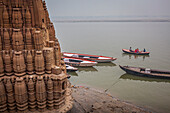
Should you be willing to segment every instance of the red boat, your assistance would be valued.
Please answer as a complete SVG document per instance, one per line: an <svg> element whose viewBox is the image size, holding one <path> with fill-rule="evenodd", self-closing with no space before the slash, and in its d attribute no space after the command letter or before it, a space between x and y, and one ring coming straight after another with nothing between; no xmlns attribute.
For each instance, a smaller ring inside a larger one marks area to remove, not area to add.
<svg viewBox="0 0 170 113"><path fill-rule="evenodd" d="M97 62L86 60L77 58L69 57L63 57L65 64L67 64L73 66L87 67L94 66L98 63Z"/></svg>
<svg viewBox="0 0 170 113"><path fill-rule="evenodd" d="M122 49L122 51L129 54L142 55L149 55L150 53L151 52L146 52L140 51L137 53L134 51L133 50L131 51L128 49Z"/></svg>
<svg viewBox="0 0 170 113"><path fill-rule="evenodd" d="M70 57L78 58L82 59L89 60L97 62L110 62L115 60L118 58L109 57L105 56L93 55L83 54L75 53L71 53L63 52L63 56Z"/></svg>

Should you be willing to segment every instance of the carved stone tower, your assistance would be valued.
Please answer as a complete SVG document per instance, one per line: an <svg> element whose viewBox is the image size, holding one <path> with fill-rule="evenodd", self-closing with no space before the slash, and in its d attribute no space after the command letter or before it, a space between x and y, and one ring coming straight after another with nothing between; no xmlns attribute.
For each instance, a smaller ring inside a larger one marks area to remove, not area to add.
<svg viewBox="0 0 170 113"><path fill-rule="evenodd" d="M56 112L65 112L69 111L72 107L72 102L70 84L67 78L66 69L64 62L62 59L60 45L57 38L55 36L55 32L53 24L50 20L48 11L44 0L0 0L0 112L8 113L22 113L38 111L41 112L47 110L53 110Z"/></svg>

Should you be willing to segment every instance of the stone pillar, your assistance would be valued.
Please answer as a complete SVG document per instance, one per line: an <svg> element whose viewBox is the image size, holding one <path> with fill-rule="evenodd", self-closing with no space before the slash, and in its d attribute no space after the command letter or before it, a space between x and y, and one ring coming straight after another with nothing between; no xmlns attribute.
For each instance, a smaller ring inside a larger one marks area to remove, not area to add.
<svg viewBox="0 0 170 113"><path fill-rule="evenodd" d="M33 74L34 72L33 73L34 68L33 63L33 59L32 55L30 51L27 52L26 61L27 73L29 74Z"/></svg>
<svg viewBox="0 0 170 113"><path fill-rule="evenodd" d="M43 111L45 111L46 107L46 95L47 97L46 92L46 88L43 77L42 76L38 76L37 78L36 87L36 94L37 102L38 110L42 112Z"/></svg>
<svg viewBox="0 0 170 113"><path fill-rule="evenodd" d="M12 75L13 74L12 71L13 71L12 67L11 58L9 52L10 51L3 51L4 67L5 67L6 75Z"/></svg>
<svg viewBox="0 0 170 113"><path fill-rule="evenodd" d="M4 74L4 66L2 56L1 51L0 54L0 76L1 78Z"/></svg>
<svg viewBox="0 0 170 113"><path fill-rule="evenodd" d="M56 46L54 47L55 59L55 64L56 66L60 66L61 64L61 54L58 46Z"/></svg>
<svg viewBox="0 0 170 113"><path fill-rule="evenodd" d="M47 82L47 105L48 109L52 110L54 105L53 102L53 80L52 82L51 78L50 76Z"/></svg>
<svg viewBox="0 0 170 113"><path fill-rule="evenodd" d="M24 26L22 25L23 23L21 12L19 8L13 8L13 13L12 18L13 28L21 28Z"/></svg>
<svg viewBox="0 0 170 113"><path fill-rule="evenodd" d="M45 73L44 69L45 69L44 65L45 67L44 62L44 58L42 52L43 51L36 51L35 60L35 68L36 74L41 75Z"/></svg>
<svg viewBox="0 0 170 113"><path fill-rule="evenodd" d="M16 79L14 90L15 88L15 97L17 108L17 112L20 113L26 113L28 110L28 101L27 88L25 82L22 77L19 78L18 76Z"/></svg>
<svg viewBox="0 0 170 113"><path fill-rule="evenodd" d="M3 45L3 49L6 50L10 50L11 48L10 37L9 33L7 29L4 29L4 34Z"/></svg>
<svg viewBox="0 0 170 113"><path fill-rule="evenodd" d="M0 34L0 51L2 51L2 38Z"/></svg>
<svg viewBox="0 0 170 113"><path fill-rule="evenodd" d="M22 51L24 48L23 36L20 30L21 29L13 29L12 41L13 49L13 50L18 51Z"/></svg>
<svg viewBox="0 0 170 113"><path fill-rule="evenodd" d="M37 107L36 103L35 90L35 85L31 76L28 83L28 95L29 103L29 107L30 111L35 111L36 109L36 105Z"/></svg>
<svg viewBox="0 0 170 113"><path fill-rule="evenodd" d="M10 27L9 22L9 16L5 5L4 5L3 18L4 29L5 28L9 28Z"/></svg>
<svg viewBox="0 0 170 113"><path fill-rule="evenodd" d="M5 87L6 85L6 90L7 98L8 108L10 113L15 113L16 109L16 106L14 94L13 86L11 82L10 78L7 78L7 81Z"/></svg>
<svg viewBox="0 0 170 113"><path fill-rule="evenodd" d="M40 31L35 31L34 35L33 36L34 42L35 50L42 50L43 48L43 43L42 36Z"/></svg>
<svg viewBox="0 0 170 113"><path fill-rule="evenodd" d="M52 57L53 59L52 53L52 51L53 53L52 48L47 48L49 49L45 49L44 52L45 63L45 67L46 73L50 74L51 73L52 65Z"/></svg>
<svg viewBox="0 0 170 113"><path fill-rule="evenodd" d="M0 79L0 112L4 112L7 111L7 105L6 101L7 101L5 88L4 85L4 84L1 78Z"/></svg>
<svg viewBox="0 0 170 113"><path fill-rule="evenodd" d="M27 6L26 13L26 26L27 28L31 28L31 15L28 7Z"/></svg>
<svg viewBox="0 0 170 113"><path fill-rule="evenodd" d="M26 67L24 57L21 51L17 52L17 51L14 52L13 61L13 68L16 76L22 76L26 74L25 71L26 71Z"/></svg>
<svg viewBox="0 0 170 113"><path fill-rule="evenodd" d="M31 18L32 20L31 19L32 23L32 27L35 27L35 19L34 14L33 1L31 0L27 1L29 2L29 8L31 12Z"/></svg>
<svg viewBox="0 0 170 113"><path fill-rule="evenodd" d="M25 49L30 50L32 50L33 49L32 44L33 44L32 41L32 36L29 28L27 28L26 31L25 44Z"/></svg>

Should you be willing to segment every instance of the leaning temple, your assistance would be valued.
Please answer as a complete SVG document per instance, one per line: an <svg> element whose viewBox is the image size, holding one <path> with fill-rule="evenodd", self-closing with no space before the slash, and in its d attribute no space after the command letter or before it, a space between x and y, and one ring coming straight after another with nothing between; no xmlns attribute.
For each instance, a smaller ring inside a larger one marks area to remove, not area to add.
<svg viewBox="0 0 170 113"><path fill-rule="evenodd" d="M70 84L67 78L66 69L64 62L62 58L60 46L58 41L55 36L55 32L53 24L50 20L48 12L45 1L39 0L0 0L0 112L7 113L18 113L35 112L39 111L40 112L52 110L56 112L65 112L69 111L72 107L72 103L71 92Z"/></svg>

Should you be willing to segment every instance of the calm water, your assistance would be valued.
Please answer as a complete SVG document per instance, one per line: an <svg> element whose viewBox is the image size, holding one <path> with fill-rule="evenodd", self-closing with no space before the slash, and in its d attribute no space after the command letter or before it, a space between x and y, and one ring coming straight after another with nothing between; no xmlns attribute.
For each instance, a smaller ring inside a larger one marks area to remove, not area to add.
<svg viewBox="0 0 170 113"><path fill-rule="evenodd" d="M93 23L55 23L56 30L58 38L62 47L62 51L69 52L74 52L92 54L111 56L118 58L117 60L111 63L103 63L93 67L89 68L79 68L79 71L75 73L70 73L72 76L70 80L73 85L86 85L94 87L104 91L107 89L113 96L117 97L122 100L127 101L134 104L145 107L157 112L170 112L170 80L152 79L151 78L139 77L127 74L119 68L119 65L126 65L146 67L157 69L170 70L170 23L161 23L157 22L153 23L147 22L126 22L100 23ZM123 54L121 50L123 48L128 48L130 47L142 49L144 48L151 52L150 56L138 56Z"/></svg>

